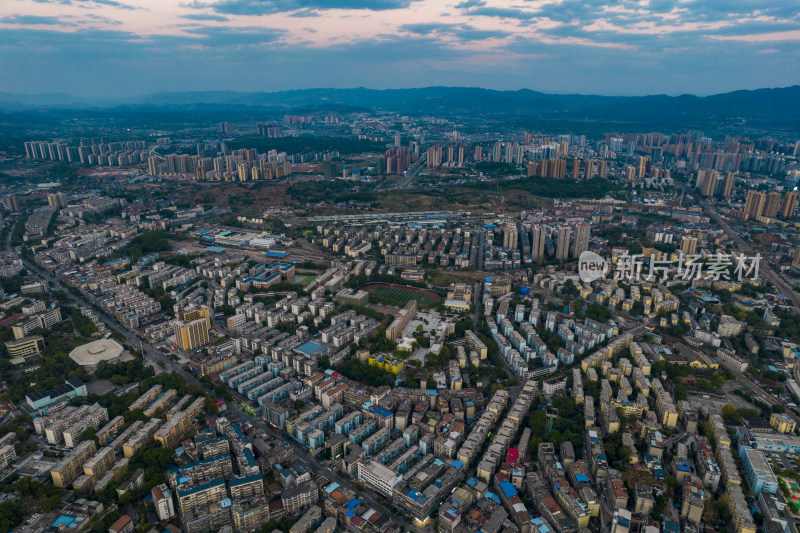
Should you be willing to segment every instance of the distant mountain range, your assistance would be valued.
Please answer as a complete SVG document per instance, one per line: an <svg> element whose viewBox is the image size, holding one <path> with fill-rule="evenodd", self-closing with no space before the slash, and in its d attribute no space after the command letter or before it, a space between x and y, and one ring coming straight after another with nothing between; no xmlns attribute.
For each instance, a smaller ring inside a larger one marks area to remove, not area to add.
<svg viewBox="0 0 800 533"><path fill-rule="evenodd" d="M28 110L40 108L107 109L148 109L227 108L320 109L370 109L412 114L456 115L460 114L515 115L548 119L633 122L683 122L687 121L769 123L786 125L800 120L800 85L783 88L743 90L703 97L688 95L674 96L660 95L623 97L570 94L548 94L530 90L502 91L464 87L431 87L412 89L375 90L363 88L341 89L311 89L270 92L201 91L181 92L161 92L130 98L92 100L61 93L26 95L0 92L0 110Z"/></svg>

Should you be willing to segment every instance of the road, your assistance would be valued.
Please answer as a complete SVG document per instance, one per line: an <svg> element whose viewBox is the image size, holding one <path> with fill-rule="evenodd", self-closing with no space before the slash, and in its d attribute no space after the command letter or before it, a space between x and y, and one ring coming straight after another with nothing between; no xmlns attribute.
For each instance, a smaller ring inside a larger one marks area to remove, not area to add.
<svg viewBox="0 0 800 533"><path fill-rule="evenodd" d="M479 241L477 253L477 271L482 271L484 267L484 257L485 253L484 249L485 245L485 230L479 230Z"/></svg>
<svg viewBox="0 0 800 533"><path fill-rule="evenodd" d="M745 383L753 392L770 405L784 405L784 403L777 399L770 393L766 391L759 385L744 374L734 371L732 371L738 381ZM796 423L800 424L800 416L796 415L792 410L786 409L785 411L787 415L791 417ZM798 365L795 365L794 371L796 377L798 374Z"/></svg>
<svg viewBox="0 0 800 533"><path fill-rule="evenodd" d="M380 503L372 495L370 489L362 490L355 486L350 479L341 477L335 472L321 464L313 455L308 453L306 449L298 443L292 439L287 437L273 427L265 423L259 419L255 419L251 422L258 429L266 431L270 431L286 439L293 448L298 457L305 463L311 466L313 471L321 474L331 481L335 481L352 492L359 495L359 499L366 502L386 516L392 516L392 512ZM396 520L403 521L402 518L395 517Z"/></svg>
<svg viewBox="0 0 800 533"><path fill-rule="evenodd" d="M381 504L370 494L357 488L350 480L341 476L320 464L318 460L304 448L281 432L266 424L261 420L242 410L236 402L227 402L227 406L238 418L247 420L257 428L265 431L269 431L280 438L287 440L294 448L298 457L303 461L312 466L314 471L323 473L327 479L337 482L357 494L364 501L386 516L393 516L391 511ZM206 389L194 373L187 370L145 341L110 318L107 314L101 312L97 314L110 330L121 334L126 342L133 347L140 345L144 356L165 370L179 375L195 386ZM58 280L35 264L19 256L10 246L10 235L7 241L7 250L16 257L22 259L27 269L42 279L52 283L55 288L64 290L68 299L81 306L88 308L92 307L85 299L73 293ZM398 521L403 522L402 518L394 517ZM211 394L215 396L214 391L207 391Z"/></svg>
<svg viewBox="0 0 800 533"><path fill-rule="evenodd" d="M759 265L759 273L771 282L783 295L791 300L795 307L800 308L800 294L794 291L790 285L775 271L771 267L764 258ZM728 223L725 219L709 206L707 202L701 200L699 203L706 213L713 219L735 244L739 247L739 251L743 253L751 253L755 251L751 244L747 243ZM689 192L685 184L681 184L685 192Z"/></svg>
<svg viewBox="0 0 800 533"><path fill-rule="evenodd" d="M411 166L411 168L407 171L405 179L396 186L399 188L406 188L421 171L426 165L427 158L427 154L423 154L418 162Z"/></svg>
<svg viewBox="0 0 800 533"><path fill-rule="evenodd" d="M473 304L474 308L472 313L473 329L477 331L479 312L479 307L481 304L481 283L476 281L473 286Z"/></svg>

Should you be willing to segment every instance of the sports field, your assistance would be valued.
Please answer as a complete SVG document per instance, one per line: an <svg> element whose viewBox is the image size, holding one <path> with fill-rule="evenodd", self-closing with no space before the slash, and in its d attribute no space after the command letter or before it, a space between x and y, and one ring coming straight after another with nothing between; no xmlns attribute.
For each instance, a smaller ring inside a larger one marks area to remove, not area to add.
<svg viewBox="0 0 800 533"><path fill-rule="evenodd" d="M376 284L363 285L362 289L370 292L371 299L392 305L403 307L411 300L417 300L418 305L427 305L437 302L441 297L436 292L420 288L389 284Z"/></svg>

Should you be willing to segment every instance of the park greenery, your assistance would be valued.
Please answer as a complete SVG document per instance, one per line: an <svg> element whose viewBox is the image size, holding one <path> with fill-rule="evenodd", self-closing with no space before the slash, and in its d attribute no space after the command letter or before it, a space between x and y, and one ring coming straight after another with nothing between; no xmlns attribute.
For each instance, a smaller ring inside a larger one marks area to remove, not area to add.
<svg viewBox="0 0 800 533"><path fill-rule="evenodd" d="M166 237L162 232L156 231L149 231L136 236L131 239L127 245L114 252L114 257L129 257L133 262L148 254L170 250L170 244Z"/></svg>
<svg viewBox="0 0 800 533"><path fill-rule="evenodd" d="M313 180L297 182L287 187L286 192L293 201L300 203L318 203L323 201L329 203L352 202L374 202L378 197L363 184L355 184L351 182L338 180L330 181Z"/></svg>

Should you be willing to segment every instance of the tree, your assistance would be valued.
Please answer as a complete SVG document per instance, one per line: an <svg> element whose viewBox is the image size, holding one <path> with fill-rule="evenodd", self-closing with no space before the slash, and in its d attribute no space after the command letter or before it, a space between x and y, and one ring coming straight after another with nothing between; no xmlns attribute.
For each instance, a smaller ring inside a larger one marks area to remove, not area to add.
<svg viewBox="0 0 800 533"><path fill-rule="evenodd" d="M96 440L96 429L90 426L83 431L78 439L82 442L83 441Z"/></svg>
<svg viewBox="0 0 800 533"><path fill-rule="evenodd" d="M617 451L620 461L624 464L629 464L633 453L629 445L623 445L619 447L618 452Z"/></svg>

